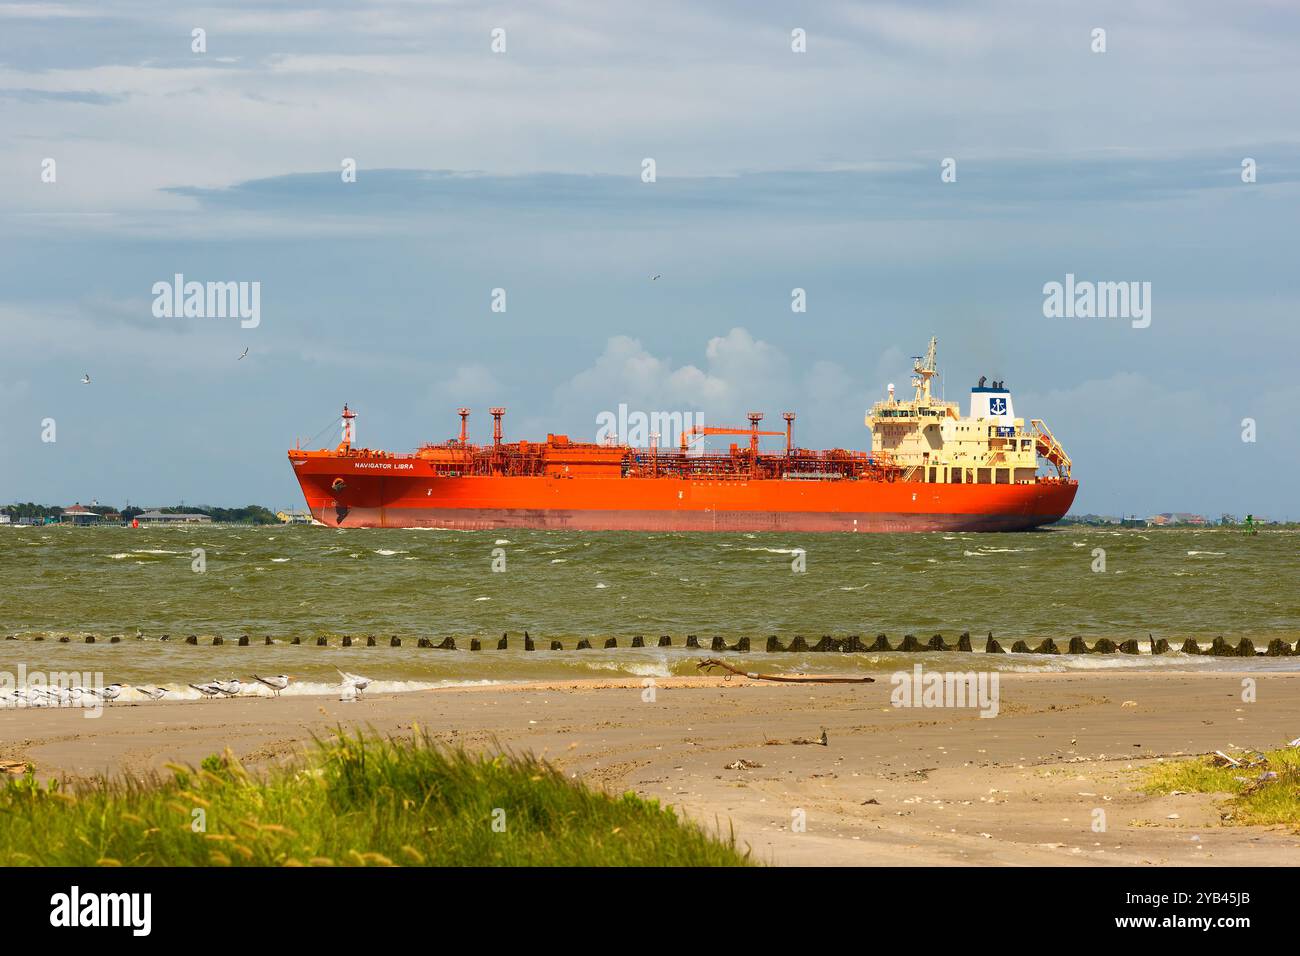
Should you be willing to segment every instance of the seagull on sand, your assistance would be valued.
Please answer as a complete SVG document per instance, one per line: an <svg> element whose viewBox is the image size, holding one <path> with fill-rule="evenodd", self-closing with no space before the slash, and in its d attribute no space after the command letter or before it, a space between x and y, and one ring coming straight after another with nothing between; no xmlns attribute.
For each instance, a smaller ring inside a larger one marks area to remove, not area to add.
<svg viewBox="0 0 1300 956"><path fill-rule="evenodd" d="M287 688L292 678L288 675L279 675L272 677L262 678L254 673L254 679L272 690L275 697L279 697L281 692Z"/></svg>
<svg viewBox="0 0 1300 956"><path fill-rule="evenodd" d="M105 701L111 701L118 698L122 690L126 689L126 685L119 683L114 683L106 686L101 689L90 688L89 692L100 697Z"/></svg>
<svg viewBox="0 0 1300 956"><path fill-rule="evenodd" d="M242 682L235 676L228 681L213 681L212 684L219 692L229 696L235 696L239 694L243 686Z"/></svg>
<svg viewBox="0 0 1300 956"><path fill-rule="evenodd" d="M188 686L200 692L204 697L209 698L215 697L220 695L221 691L214 683L198 684L190 683Z"/></svg>
<svg viewBox="0 0 1300 956"><path fill-rule="evenodd" d="M160 687L140 686L136 688L136 690L153 700L160 699L170 691L166 688Z"/></svg>
<svg viewBox="0 0 1300 956"><path fill-rule="evenodd" d="M353 690L357 698L362 699L364 690L371 684L371 679L361 676L342 671L336 668L343 679L342 686L345 692L350 688Z"/></svg>
<svg viewBox="0 0 1300 956"><path fill-rule="evenodd" d="M91 383L91 378L87 372L83 377L81 381L82 384L87 385Z"/></svg>

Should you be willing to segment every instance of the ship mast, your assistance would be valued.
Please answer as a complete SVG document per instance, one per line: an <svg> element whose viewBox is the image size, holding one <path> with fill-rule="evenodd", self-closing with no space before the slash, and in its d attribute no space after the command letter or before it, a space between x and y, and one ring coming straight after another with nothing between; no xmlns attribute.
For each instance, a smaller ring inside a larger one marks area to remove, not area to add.
<svg viewBox="0 0 1300 956"><path fill-rule="evenodd" d="M923 360L921 356L914 356L914 376L911 383L916 390L915 402L920 403L929 403L931 399L931 379L937 372L936 358L937 344L937 337L932 336L926 355Z"/></svg>
<svg viewBox="0 0 1300 956"><path fill-rule="evenodd" d="M339 449L345 451L355 444L356 438L355 423L356 413L350 410L348 405L345 403L341 416L342 426L342 434Z"/></svg>

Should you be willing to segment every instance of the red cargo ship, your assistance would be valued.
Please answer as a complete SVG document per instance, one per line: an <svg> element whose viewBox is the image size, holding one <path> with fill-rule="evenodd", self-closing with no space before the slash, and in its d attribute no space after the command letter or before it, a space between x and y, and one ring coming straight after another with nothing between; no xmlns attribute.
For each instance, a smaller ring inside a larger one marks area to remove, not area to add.
<svg viewBox="0 0 1300 956"><path fill-rule="evenodd" d="M639 447L613 441L586 443L551 434L542 442L502 440L503 408L493 408L493 444L480 447L467 442L468 409L460 409L460 436L404 455L355 447L355 412L343 407L343 441L333 450L292 449L288 454L312 515L321 524L340 527L431 527L464 530L519 528L583 530L883 532L956 530L1001 531L1027 530L1057 521L1068 511L1079 485L1070 476L1071 461L1043 422L1015 419L1009 391L996 382L971 389L971 415L962 417L956 404L931 397L936 343L932 338L928 354L914 363L915 398L898 402L893 390L866 415L873 436L872 451L798 449L793 443L793 413L786 413L784 432L759 431L762 415L751 412L749 429L696 426L683 430L675 448ZM748 437L747 445L732 444L726 452L702 452L694 446L707 434ZM761 451L761 437L784 437L783 450ZM1039 458L1054 466L1055 474L1039 474Z"/></svg>

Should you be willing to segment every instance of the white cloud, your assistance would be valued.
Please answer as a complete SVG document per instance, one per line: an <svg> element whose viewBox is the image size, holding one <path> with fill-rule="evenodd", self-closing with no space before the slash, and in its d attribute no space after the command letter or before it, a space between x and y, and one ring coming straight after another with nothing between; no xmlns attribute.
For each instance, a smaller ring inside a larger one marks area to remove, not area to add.
<svg viewBox="0 0 1300 956"><path fill-rule="evenodd" d="M702 362L680 364L649 351L640 340L625 336L611 337L598 359L555 392L556 415L567 415L570 420L589 420L597 411L614 411L625 402L631 411L700 412L706 423L744 427L749 410L764 412L764 430L782 430L781 412L796 411L796 442L805 447L840 445L867 448L870 440L863 428L863 415L870 403L884 396L859 373L829 359L816 360L800 375L789 357L776 346L755 337L744 327L735 327L724 335L711 338L704 345ZM875 361L867 357L862 366L894 371L902 352L891 346Z"/></svg>
<svg viewBox="0 0 1300 956"><path fill-rule="evenodd" d="M596 362L556 390L556 401L562 406L582 405L609 409L626 402L630 407L651 410L703 411L707 414L725 410L732 413L759 389L785 384L789 366L784 355L772 345L754 338L746 329L736 327L723 336L711 338L705 346L703 368L694 364L674 365L673 360L651 354L639 340L626 336L611 337Z"/></svg>

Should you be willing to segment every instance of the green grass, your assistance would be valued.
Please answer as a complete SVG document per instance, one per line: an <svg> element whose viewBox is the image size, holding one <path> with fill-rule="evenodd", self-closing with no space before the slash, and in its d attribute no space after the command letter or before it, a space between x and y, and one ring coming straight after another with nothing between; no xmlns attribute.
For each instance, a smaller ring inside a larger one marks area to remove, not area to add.
<svg viewBox="0 0 1300 956"><path fill-rule="evenodd" d="M1267 763L1259 766L1238 768L1216 766L1213 756L1173 762L1162 762L1145 768L1144 790L1151 793L1168 793L1174 791L1230 794L1231 798L1225 804L1225 822L1248 825L1286 825L1300 831L1300 748L1287 748L1265 752ZM1257 779L1266 771L1276 772L1277 779L1262 782ZM1231 754L1243 762L1253 756L1253 752Z"/></svg>
<svg viewBox="0 0 1300 956"><path fill-rule="evenodd" d="M171 765L172 776L140 781L102 779L73 787L53 781L44 785L29 775L9 782L0 792L0 865L255 866L308 865L619 865L690 866L745 865L751 861L735 847L734 836L718 839L659 804L628 793L614 798L572 781L550 765L528 755L473 755L440 747L418 731L410 740L343 735L321 742L297 765L259 777L250 774L230 755L206 758L199 769Z"/></svg>

